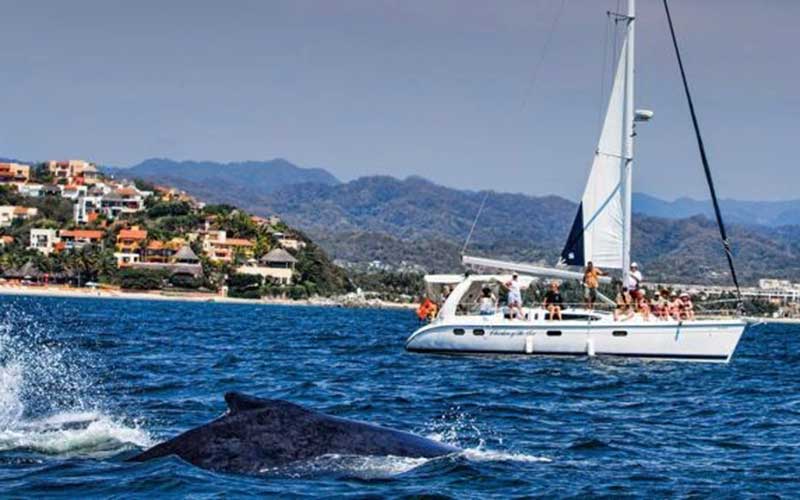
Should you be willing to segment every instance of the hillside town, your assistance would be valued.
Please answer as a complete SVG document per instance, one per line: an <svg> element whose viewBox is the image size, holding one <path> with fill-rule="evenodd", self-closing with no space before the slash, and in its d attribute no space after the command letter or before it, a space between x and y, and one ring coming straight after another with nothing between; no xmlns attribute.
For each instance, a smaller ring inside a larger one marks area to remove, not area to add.
<svg viewBox="0 0 800 500"><path fill-rule="evenodd" d="M163 289L210 292L237 297L258 298L266 295L299 298L348 291L349 284L343 272L331 263L320 249L299 232L291 229L277 216L263 217L248 214L229 205L208 205L180 190L136 180L115 179L101 174L95 164L82 160L53 161L36 164L0 163L0 268L6 284L25 286L60 285L140 290Z"/></svg>

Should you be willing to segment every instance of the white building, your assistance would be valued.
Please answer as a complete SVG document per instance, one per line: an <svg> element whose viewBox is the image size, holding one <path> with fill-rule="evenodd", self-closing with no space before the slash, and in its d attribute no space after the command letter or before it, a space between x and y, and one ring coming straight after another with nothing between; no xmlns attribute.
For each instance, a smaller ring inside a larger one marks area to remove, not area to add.
<svg viewBox="0 0 800 500"><path fill-rule="evenodd" d="M90 214L95 213L100 213L103 196L82 196L76 200L73 208L74 216L74 221L79 224L84 224L90 222Z"/></svg>
<svg viewBox="0 0 800 500"><path fill-rule="evenodd" d="M24 220L36 216L38 212L37 208L19 206L9 205L0 206L0 227L7 227L17 220Z"/></svg>
<svg viewBox="0 0 800 500"><path fill-rule="evenodd" d="M789 280L775 279L759 279L759 288L766 290L784 290L792 288L792 284Z"/></svg>
<svg viewBox="0 0 800 500"><path fill-rule="evenodd" d="M297 259L283 249L273 249L265 255L257 262L252 262L238 268L237 272L244 274L259 275L266 279L285 285L291 284Z"/></svg>
<svg viewBox="0 0 800 500"><path fill-rule="evenodd" d="M43 186L42 184L34 183L17 183L16 185L18 193L21 195L31 197L40 197Z"/></svg>
<svg viewBox="0 0 800 500"><path fill-rule="evenodd" d="M48 255L53 251L55 246L60 240L55 229L31 229L30 236L30 243L29 248L37 250L46 255Z"/></svg>
<svg viewBox="0 0 800 500"><path fill-rule="evenodd" d="M116 259L118 269L119 268L130 266L131 264L140 263L140 256L138 253L128 252L115 252L114 256Z"/></svg>

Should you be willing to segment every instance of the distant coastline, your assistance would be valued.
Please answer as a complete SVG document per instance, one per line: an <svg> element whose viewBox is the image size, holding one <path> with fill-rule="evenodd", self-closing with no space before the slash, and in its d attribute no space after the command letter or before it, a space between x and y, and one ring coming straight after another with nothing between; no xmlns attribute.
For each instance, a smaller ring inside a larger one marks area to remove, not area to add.
<svg viewBox="0 0 800 500"><path fill-rule="evenodd" d="M402 309L415 309L416 304L393 302L376 299L369 299L352 295L346 295L335 297L313 297L308 299L296 300L273 297L266 297L259 299L251 299L228 297L213 293L186 293L155 291L150 292L142 291L123 291L114 289L94 288L82 288L55 286L31 286L0 284L0 296L24 296L35 297L80 298L122 300L142 300L188 302L198 302L234 304L305 306L361 308Z"/></svg>

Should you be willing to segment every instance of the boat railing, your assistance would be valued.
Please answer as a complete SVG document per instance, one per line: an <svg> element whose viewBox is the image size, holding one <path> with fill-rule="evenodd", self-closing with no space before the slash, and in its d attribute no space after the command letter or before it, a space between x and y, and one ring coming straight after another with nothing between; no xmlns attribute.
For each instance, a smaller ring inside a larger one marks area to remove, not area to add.
<svg viewBox="0 0 800 500"><path fill-rule="evenodd" d="M634 310L634 317L642 318L646 315L651 319L664 320L695 320L729 319L741 316L740 312L736 309L720 307L714 308L706 307L711 304L695 303L691 315L683 314L679 317L671 313L664 315L652 310L648 315L643 314L641 310ZM562 311L565 316L570 316L579 313L586 316L586 321L600 319L591 317L591 313L598 313L609 316L619 309L615 306L603 303L595 303L592 309L587 308L585 302L566 302L561 304ZM456 311L456 316L480 316L480 306L476 304L467 307L462 304ZM546 308L540 303L522 306L523 313L528 316L539 311L547 314ZM511 317L511 310L507 305L501 304L495 307L494 315L500 314L506 317ZM631 316L620 317L618 321L624 321L632 317Z"/></svg>

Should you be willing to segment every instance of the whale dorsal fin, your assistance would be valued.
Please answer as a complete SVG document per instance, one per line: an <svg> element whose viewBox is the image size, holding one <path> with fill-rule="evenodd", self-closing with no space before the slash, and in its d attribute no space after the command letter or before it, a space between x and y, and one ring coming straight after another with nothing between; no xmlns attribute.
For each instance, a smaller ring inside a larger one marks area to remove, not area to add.
<svg viewBox="0 0 800 500"><path fill-rule="evenodd" d="M236 392L229 392L225 394L224 398L231 414L239 412L265 408L269 406L273 403L272 401Z"/></svg>

